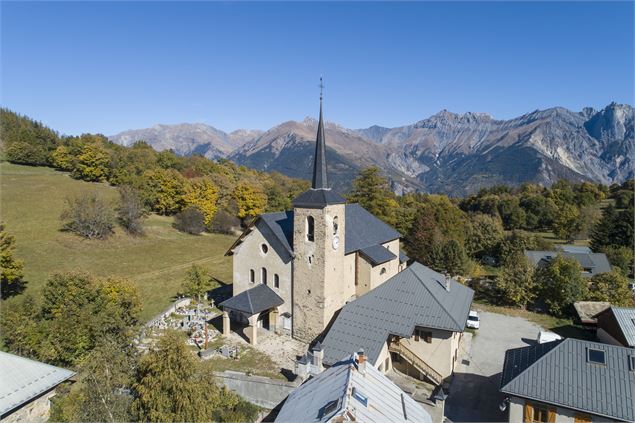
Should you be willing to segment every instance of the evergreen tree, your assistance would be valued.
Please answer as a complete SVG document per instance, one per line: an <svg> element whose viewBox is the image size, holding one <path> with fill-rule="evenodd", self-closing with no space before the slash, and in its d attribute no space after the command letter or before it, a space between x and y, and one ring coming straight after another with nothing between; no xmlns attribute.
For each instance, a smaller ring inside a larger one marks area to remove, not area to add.
<svg viewBox="0 0 635 423"><path fill-rule="evenodd" d="M399 206L390 188L388 180L382 175L381 170L377 167L373 166L364 169L360 172L358 177L353 181L353 187L346 199L352 203L358 203L375 216L392 225L395 220L395 209Z"/></svg>
<svg viewBox="0 0 635 423"><path fill-rule="evenodd" d="M184 294L196 298L200 302L202 298L211 288L211 280L209 274L202 266L194 264L187 273L182 285L181 289Z"/></svg>
<svg viewBox="0 0 635 423"><path fill-rule="evenodd" d="M442 250L444 261L443 265L444 269L443 270L453 276L460 275L467 275L470 265L470 261L461 244L457 241L452 239L447 241L443 246Z"/></svg>
<svg viewBox="0 0 635 423"><path fill-rule="evenodd" d="M24 288L23 271L24 265L23 261L14 257L15 247L15 238L6 232L5 226L4 222L0 222L0 278L1 298L6 298L21 292Z"/></svg>

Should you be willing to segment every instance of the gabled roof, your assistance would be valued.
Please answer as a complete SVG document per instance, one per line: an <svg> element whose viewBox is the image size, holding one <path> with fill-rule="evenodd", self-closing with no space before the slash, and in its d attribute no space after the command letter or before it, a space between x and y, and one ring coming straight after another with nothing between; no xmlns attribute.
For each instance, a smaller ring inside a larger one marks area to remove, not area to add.
<svg viewBox="0 0 635 423"><path fill-rule="evenodd" d="M375 246L366 247L359 250L359 253L374 266L379 265L397 258L398 257L386 248L381 245L373 245Z"/></svg>
<svg viewBox="0 0 635 423"><path fill-rule="evenodd" d="M635 372L629 369L629 359L634 354L633 349L569 338L564 340L507 350L501 380L501 392L512 395L601 416L628 421L635 421ZM587 349L595 349L605 351L606 365L587 362Z"/></svg>
<svg viewBox="0 0 635 423"><path fill-rule="evenodd" d="M582 267L590 269L590 272L583 272L582 276L593 276L600 273L611 272L611 267L609 261L604 253L588 253L560 251L535 251L525 250L524 253L531 263L537 266L545 266L554 258L559 255L576 260Z"/></svg>
<svg viewBox="0 0 635 423"><path fill-rule="evenodd" d="M264 284L257 284L254 288L244 291L221 303L219 307L240 311L252 315L281 305L284 303L283 299L279 296L270 288Z"/></svg>
<svg viewBox="0 0 635 423"><path fill-rule="evenodd" d="M365 248L385 243L400 238L400 233L373 215L358 204L345 204L345 255ZM270 244L275 247L278 242L287 253L279 253L284 261L293 257L293 211L266 213L256 218L227 251L224 255L232 255L235 248L257 227Z"/></svg>
<svg viewBox="0 0 635 423"><path fill-rule="evenodd" d="M453 280L449 280L449 291L445 287L445 277L421 264L416 262L371 291L349 303L343 308L323 341L325 355L324 362L330 365L349 352L363 348L370 362L375 363L390 333L402 337L411 337L416 326L459 332L464 330L473 297L473 290Z"/></svg>
<svg viewBox="0 0 635 423"><path fill-rule="evenodd" d="M556 248L558 250L570 253L592 253L592 251L589 247L583 246L579 246L567 244L565 245L557 245Z"/></svg>
<svg viewBox="0 0 635 423"><path fill-rule="evenodd" d="M626 341L626 345L632 348L635 348L635 308L615 307L610 307L599 313L595 316L601 315L606 313L610 313L614 316L617 328L619 329L623 338L620 342Z"/></svg>
<svg viewBox="0 0 635 423"><path fill-rule="evenodd" d="M316 189L312 188L298 195L293 201L293 207L312 208L322 208L328 205L335 204L343 204L347 201L332 189Z"/></svg>
<svg viewBox="0 0 635 423"><path fill-rule="evenodd" d="M305 422L329 422L340 416L348 414L352 420L368 423L377 423L406 421L405 413L409 422L432 423L431 417L421 406L383 374L368 363L363 374L358 371L357 364L353 357L348 357L298 387L289 395L276 418L276 422L290 423Z"/></svg>
<svg viewBox="0 0 635 423"><path fill-rule="evenodd" d="M9 412L19 407L40 395L54 388L61 383L72 377L75 373L71 371L26 358L0 351L0 417L4 417Z"/></svg>

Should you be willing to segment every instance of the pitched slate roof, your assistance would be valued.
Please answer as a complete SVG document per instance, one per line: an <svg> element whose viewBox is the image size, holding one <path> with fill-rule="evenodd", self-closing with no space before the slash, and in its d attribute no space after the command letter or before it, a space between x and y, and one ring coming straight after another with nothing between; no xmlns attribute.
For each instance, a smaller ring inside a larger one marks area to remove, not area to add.
<svg viewBox="0 0 635 423"><path fill-rule="evenodd" d="M235 310L247 313L251 315L282 305L284 303L283 299L279 296L270 288L264 284L260 284L248 290L244 291L221 303L219 307Z"/></svg>
<svg viewBox="0 0 635 423"><path fill-rule="evenodd" d="M473 290L451 279L450 290L446 290L444 276L416 262L376 288L348 304L343 308L323 341L325 356L323 361L327 364L333 364L348 352L363 348L370 362L375 363L387 339L390 334L406 337L411 337L416 326L459 332L464 330L473 297Z"/></svg>
<svg viewBox="0 0 635 423"><path fill-rule="evenodd" d="M533 251L525 250L524 253L527 258L536 266L545 266L554 258L559 255L576 260L584 268L590 268L591 272L582 272L583 277L584 276L590 277L600 273L611 272L611 267L605 253L575 253L564 251Z"/></svg>
<svg viewBox="0 0 635 423"><path fill-rule="evenodd" d="M398 257L386 248L381 245L373 245L375 246L366 247L359 250L360 254L366 259L374 266L376 266L397 258Z"/></svg>
<svg viewBox="0 0 635 423"><path fill-rule="evenodd" d="M635 420L635 373L629 369L629 358L634 354L633 349L569 338L560 341L509 350L506 352L501 381L501 392L588 413L620 420L631 421ZM605 351L606 365L587 363L587 352L589 348Z"/></svg>
<svg viewBox="0 0 635 423"><path fill-rule="evenodd" d="M411 422L432 423L431 417L421 406L378 370L367 364L364 374L360 373L353 357L348 357L298 387L288 396L275 421L284 423L309 422L329 422L349 412L356 421L369 423L378 422L402 422L407 421ZM333 404L332 409L325 410L327 404Z"/></svg>
<svg viewBox="0 0 635 423"><path fill-rule="evenodd" d="M332 189L316 189L312 188L298 195L293 201L293 207L314 208L322 208L327 205L336 204L343 204L347 201Z"/></svg>
<svg viewBox="0 0 635 423"><path fill-rule="evenodd" d="M72 377L75 373L71 371L26 358L0 351L0 416L3 417L8 413L53 388Z"/></svg>
<svg viewBox="0 0 635 423"><path fill-rule="evenodd" d="M358 204L345 204L345 255L362 249L391 241L400 238L400 233L373 215ZM269 243L273 246L279 243L287 253L280 254L282 259L293 256L293 211L266 213L257 217L225 254L232 255L234 250L250 232L254 226L258 227ZM266 224L266 230L260 229Z"/></svg>

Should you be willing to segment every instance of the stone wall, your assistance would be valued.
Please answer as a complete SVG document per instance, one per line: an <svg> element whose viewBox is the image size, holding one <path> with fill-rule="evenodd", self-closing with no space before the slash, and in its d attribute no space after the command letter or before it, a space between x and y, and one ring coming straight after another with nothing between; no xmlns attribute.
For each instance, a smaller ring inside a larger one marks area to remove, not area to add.
<svg viewBox="0 0 635 423"><path fill-rule="evenodd" d="M301 383L299 382L289 382L267 378L260 376L250 376L243 373L231 371L216 372L215 375L222 384L232 391L236 393L249 402L268 409L273 409L282 401Z"/></svg>
<svg viewBox="0 0 635 423"><path fill-rule="evenodd" d="M51 390L46 393L27 403L1 420L4 423L15 423L20 422L29 423L33 422L36 423L48 421L50 412L50 399L55 395L55 391Z"/></svg>

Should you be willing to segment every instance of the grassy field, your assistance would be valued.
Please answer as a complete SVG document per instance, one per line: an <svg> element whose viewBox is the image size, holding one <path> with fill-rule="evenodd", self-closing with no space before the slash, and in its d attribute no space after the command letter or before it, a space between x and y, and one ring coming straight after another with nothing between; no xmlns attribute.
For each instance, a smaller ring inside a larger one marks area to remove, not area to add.
<svg viewBox="0 0 635 423"><path fill-rule="evenodd" d="M115 234L105 241L85 240L75 235L60 231L61 223L59 217L65 206L65 198L87 191L97 191L106 199L115 202L117 198L117 190L105 184L89 183L75 180L66 174L47 168L14 165L0 162L0 214L9 232L16 237L16 256L25 260L26 292L37 294L50 274L59 271L85 271L101 277L112 276L126 277L135 282L141 293L144 305L142 317L146 321L167 306L177 291L186 272L194 262L207 268L211 275L223 281L231 282L231 258L222 256L233 241L235 237L213 234L194 236L181 233L171 227L172 218L152 214L145 222L146 236L139 238L128 236L118 227Z"/></svg>

